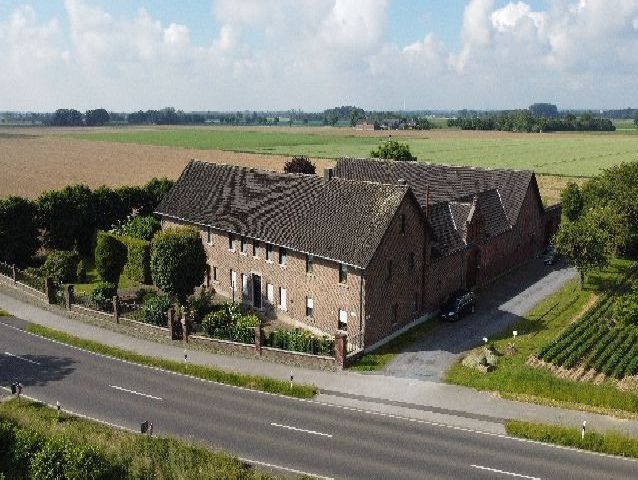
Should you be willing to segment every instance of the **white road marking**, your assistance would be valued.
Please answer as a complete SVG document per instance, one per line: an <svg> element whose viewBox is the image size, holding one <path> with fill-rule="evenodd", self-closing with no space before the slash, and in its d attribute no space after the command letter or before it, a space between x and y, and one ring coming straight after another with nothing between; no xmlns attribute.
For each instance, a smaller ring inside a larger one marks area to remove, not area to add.
<svg viewBox="0 0 638 480"><path fill-rule="evenodd" d="M493 468L477 465L472 464L471 467L481 470L483 470L501 474L530 480L542 480L538 477L534 477L516 473L510 472L505 471Z"/></svg>
<svg viewBox="0 0 638 480"><path fill-rule="evenodd" d="M0 321L0 325L14 330L23 334L37 338L94 356L132 365L166 374L179 376L193 380L232 389L249 392L253 394L276 397L286 400L325 406L341 410L350 410L365 414L364 409L356 408L351 408L338 404L308 399L291 397L283 394L267 392L198 377L189 374L168 370L158 367L146 365L104 354L98 353L57 340L24 330L13 325ZM396 419L403 421L413 421L418 424L428 425L437 427L457 430L478 435L493 437L515 442L539 445L558 450L563 450L585 455L607 458L627 462L638 463L638 459L593 451L536 440L522 438L465 427L459 427L448 424L402 416L395 416ZM381 417L387 417L387 414L379 411L372 411L371 415ZM7 388L0 387L7 391Z"/></svg>
<svg viewBox="0 0 638 480"><path fill-rule="evenodd" d="M152 395L139 392L132 390L127 389L122 387L113 385L108 386L117 390L137 395L156 400L162 401L164 399Z"/></svg>
<svg viewBox="0 0 638 480"><path fill-rule="evenodd" d="M12 354L9 352L5 351L4 354L11 357L16 358L20 360L25 361L32 364L39 365L40 365L40 363L23 357L13 354Z"/></svg>
<svg viewBox="0 0 638 480"><path fill-rule="evenodd" d="M308 430L299 428L292 426L283 425L273 422L269 425L276 427L282 428L294 431L297 431L314 435L328 437L328 438L332 438L332 434L323 433L312 430Z"/></svg>
<svg viewBox="0 0 638 480"><path fill-rule="evenodd" d="M248 463L272 468L278 470L284 471L300 475L306 476L323 480L334 480L334 477L328 477L306 472L290 468L267 463L240 457L238 457L238 460Z"/></svg>

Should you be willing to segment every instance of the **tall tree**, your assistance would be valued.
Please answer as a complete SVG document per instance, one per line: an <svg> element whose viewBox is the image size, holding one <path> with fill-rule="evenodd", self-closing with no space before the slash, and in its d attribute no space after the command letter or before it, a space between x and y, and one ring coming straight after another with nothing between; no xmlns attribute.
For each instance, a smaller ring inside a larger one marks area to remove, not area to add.
<svg viewBox="0 0 638 480"><path fill-rule="evenodd" d="M105 109L101 108L100 109L90 110L85 111L85 122L87 126L101 126L107 124L110 120L110 115Z"/></svg>
<svg viewBox="0 0 638 480"><path fill-rule="evenodd" d="M31 258L36 252L39 245L38 234L38 230L36 220L36 208L33 203L25 199L18 197L10 197L6 199L0 199L0 260L15 264L21 267L26 266Z"/></svg>
<svg viewBox="0 0 638 480"><path fill-rule="evenodd" d="M390 159L400 161L415 161L418 159L411 154L409 146L390 139L389 139L384 142L375 150L371 151L371 158Z"/></svg>
<svg viewBox="0 0 638 480"><path fill-rule="evenodd" d="M561 193L561 204L563 213L568 220L573 221L577 220L582 214L584 206L584 199L581 191L577 184L573 182L569 182L566 187Z"/></svg>

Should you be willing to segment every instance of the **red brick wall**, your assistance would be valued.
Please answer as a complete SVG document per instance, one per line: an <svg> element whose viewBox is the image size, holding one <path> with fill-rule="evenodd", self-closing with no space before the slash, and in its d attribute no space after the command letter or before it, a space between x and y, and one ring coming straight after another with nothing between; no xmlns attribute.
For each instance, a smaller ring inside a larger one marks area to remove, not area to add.
<svg viewBox="0 0 638 480"><path fill-rule="evenodd" d="M235 294L235 301L244 301L252 305L252 284L249 283L249 296L243 299L241 274L257 274L261 276L262 305L267 304L267 284L272 284L274 292L274 306L270 311L280 317L299 322L333 336L337 330L340 309L348 312L348 330L360 331L359 321L361 285L361 271L352 267L348 268L347 283L339 284L339 263L314 256L313 273L306 273L306 254L287 249L286 266L278 265L279 254L278 247L274 245L272 262L266 261L265 242L259 242L257 256L253 258L252 239L247 239L247 254L240 253L240 237L235 235L235 251L228 250L228 233L216 230L212 231L212 245L207 244L207 227L195 227L200 230L211 271L211 284L220 294L231 297L230 270L237 272L237 290ZM287 310L283 311L279 309L279 286L287 289ZM311 297L314 302L313 318L306 317L306 297ZM164 220L162 224L164 228L179 224L179 222ZM212 281L213 266L217 268L217 281Z"/></svg>
<svg viewBox="0 0 638 480"><path fill-rule="evenodd" d="M365 272L365 345L371 345L404 326L420 316L423 311L422 284L424 261L424 247L426 240L426 230L424 220L415 200L407 196L400 206L387 231L379 248ZM386 278L386 270L389 260L392 260L392 280L388 282ZM405 214L405 234L401 233L401 214ZM393 322L393 304L397 304L397 322ZM410 252L414 253L414 269L410 268ZM414 308L415 294L417 295L417 312Z"/></svg>

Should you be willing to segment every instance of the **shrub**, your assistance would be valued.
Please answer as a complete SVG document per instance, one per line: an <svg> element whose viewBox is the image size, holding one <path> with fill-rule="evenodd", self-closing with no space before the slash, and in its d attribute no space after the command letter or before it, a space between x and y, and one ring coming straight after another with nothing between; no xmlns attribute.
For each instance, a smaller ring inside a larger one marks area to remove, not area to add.
<svg viewBox="0 0 638 480"><path fill-rule="evenodd" d="M194 288L203 283L206 270L206 256L200 235L194 228L177 228L162 231L156 234L151 245L151 273L153 281L157 287L171 295L176 296L180 303L185 303L187 296L193 293Z"/></svg>
<svg viewBox="0 0 638 480"><path fill-rule="evenodd" d="M32 459L38 451L40 451L44 443L43 438L34 431L30 429L22 428L15 429L13 453L11 461L12 465L10 471L15 472L15 478L31 478L28 476L29 470L29 466Z"/></svg>
<svg viewBox="0 0 638 480"><path fill-rule="evenodd" d="M62 283L72 283L76 282L77 268L80 258L76 252L66 251L52 251L49 254L42 268L43 275L52 277L55 282Z"/></svg>
<svg viewBox="0 0 638 480"><path fill-rule="evenodd" d="M44 444L43 448L34 455L31 461L30 476L33 480L55 480L68 478L66 475L66 461L67 451L70 447L67 441L55 439L50 439Z"/></svg>
<svg viewBox="0 0 638 480"><path fill-rule="evenodd" d="M371 158L390 159L400 161L415 161L418 159L411 154L409 146L406 144L401 144L396 141L389 139L383 143L375 150L371 151Z"/></svg>
<svg viewBox="0 0 638 480"><path fill-rule="evenodd" d="M95 264L98 275L104 281L111 283L117 284L124 267L126 260L126 251L124 245L115 237L111 234L104 232L98 232L95 250Z"/></svg>
<svg viewBox="0 0 638 480"><path fill-rule="evenodd" d="M311 162L307 156L303 155L294 155L290 160L285 163L284 168L284 172L288 173L316 174L316 169L315 165Z"/></svg>
<svg viewBox="0 0 638 480"><path fill-rule="evenodd" d="M203 330L209 337L223 339L245 343L254 343L254 328L260 323L258 318L255 314L242 315L238 305L231 303L225 303L220 309L207 315L204 319L202 323Z"/></svg>
<svg viewBox="0 0 638 480"><path fill-rule="evenodd" d="M194 321L199 323L203 320L205 316L212 312L214 308L213 299L214 295L214 291L202 288L194 295L188 298L188 309L192 312Z"/></svg>
<svg viewBox="0 0 638 480"><path fill-rule="evenodd" d="M122 231L123 235L141 240L151 241L153 237L161 228L160 222L152 216L135 216L122 226Z"/></svg>
<svg viewBox="0 0 638 480"><path fill-rule="evenodd" d="M330 356L334 355L334 340L327 336L317 337L306 331L302 330L275 330L270 333L267 344L272 347L284 350L294 351L318 355L325 355Z"/></svg>
<svg viewBox="0 0 638 480"><path fill-rule="evenodd" d="M140 283L148 284L151 282L150 261L150 254L151 244L147 241L125 236L116 238L124 245L126 252L126 261L123 272L127 277Z"/></svg>
<svg viewBox="0 0 638 480"><path fill-rule="evenodd" d="M170 300L166 295L148 294L145 299L142 307L140 320L147 323L159 326L166 326L166 323L164 315L172 305Z"/></svg>
<svg viewBox="0 0 638 480"><path fill-rule="evenodd" d="M85 283L87 278L86 266L85 265L84 260L80 259L78 262L76 270L76 281L79 283Z"/></svg>
<svg viewBox="0 0 638 480"><path fill-rule="evenodd" d="M26 266L37 250L39 246L35 204L25 199L17 197L10 197L6 199L0 199L0 260L15 264L20 267Z"/></svg>
<svg viewBox="0 0 638 480"><path fill-rule="evenodd" d="M99 282L94 285L91 295L91 299L97 308L103 311L112 311L113 303L113 298L117 293L117 287L115 284L108 282Z"/></svg>

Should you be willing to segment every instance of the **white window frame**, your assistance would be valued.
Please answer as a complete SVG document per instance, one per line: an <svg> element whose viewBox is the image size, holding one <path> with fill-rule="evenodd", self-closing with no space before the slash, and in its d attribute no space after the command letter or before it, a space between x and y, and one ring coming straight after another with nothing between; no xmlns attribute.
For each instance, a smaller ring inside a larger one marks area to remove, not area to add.
<svg viewBox="0 0 638 480"><path fill-rule="evenodd" d="M339 318L338 329L342 331L347 331L348 319L348 314L347 310L339 309ZM345 323L345 329L341 328L343 323L344 325Z"/></svg>
<svg viewBox="0 0 638 480"><path fill-rule="evenodd" d="M314 299L311 297L306 297L306 316L309 317L313 317L314 315Z"/></svg>
<svg viewBox="0 0 638 480"><path fill-rule="evenodd" d="M275 301L274 294L274 285L267 283L267 300L269 304L273 305Z"/></svg>
<svg viewBox="0 0 638 480"><path fill-rule="evenodd" d="M287 262L287 249L283 247L279 247L278 257L278 261L279 265L285 266Z"/></svg>
<svg viewBox="0 0 638 480"><path fill-rule="evenodd" d="M243 273L241 274L242 284L242 296L246 298L250 297L249 292L249 276Z"/></svg>
<svg viewBox="0 0 638 480"><path fill-rule="evenodd" d="M236 270L235 272L232 268L230 271L231 287L231 292L236 292L237 280Z"/></svg>
<svg viewBox="0 0 638 480"><path fill-rule="evenodd" d="M286 288L280 287L279 288L279 309L285 311L287 310L287 292Z"/></svg>

